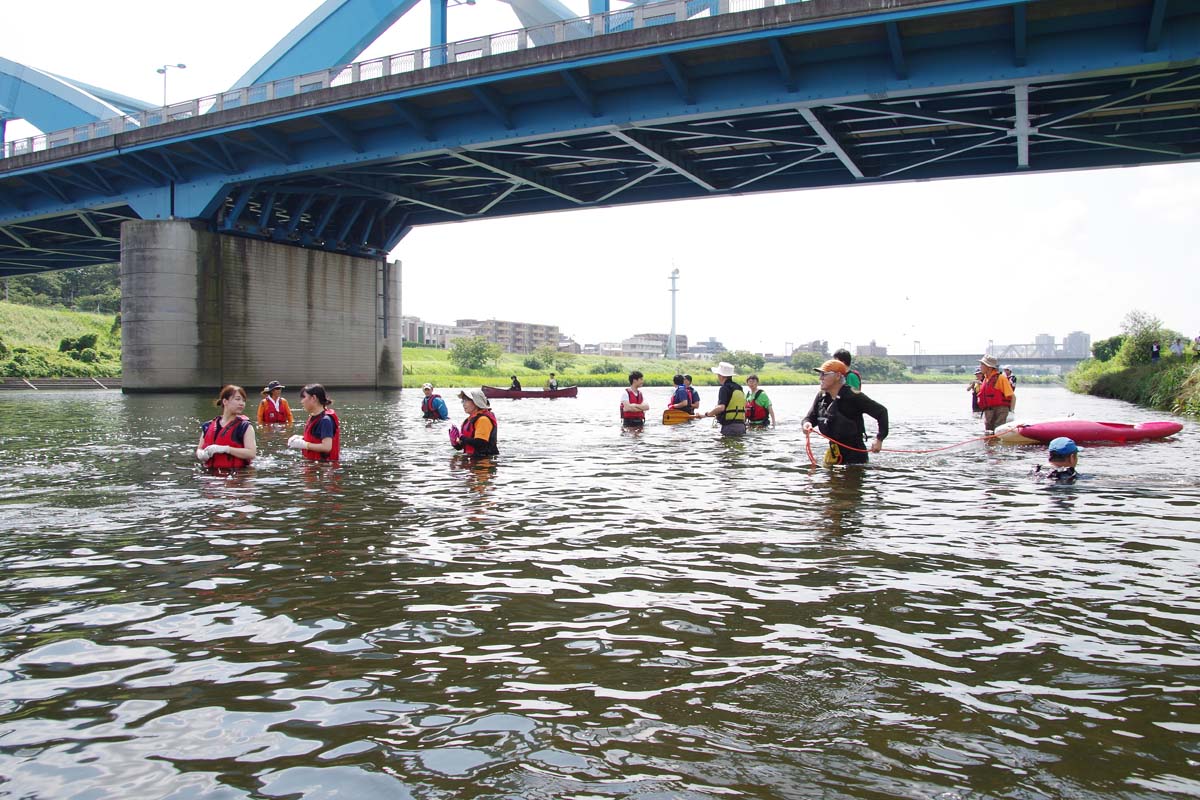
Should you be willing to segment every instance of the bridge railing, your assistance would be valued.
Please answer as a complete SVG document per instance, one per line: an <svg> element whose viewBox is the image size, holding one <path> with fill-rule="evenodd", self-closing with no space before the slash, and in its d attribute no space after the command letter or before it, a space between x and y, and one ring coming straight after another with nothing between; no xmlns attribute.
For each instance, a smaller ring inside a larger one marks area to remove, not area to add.
<svg viewBox="0 0 1200 800"><path fill-rule="evenodd" d="M669 0L664 2L560 21L541 26L508 31L353 63L168 105L162 108L108 119L4 143L0 158L11 157L118 134L123 132L347 84L546 45L650 27L707 16L741 12L808 0Z"/></svg>

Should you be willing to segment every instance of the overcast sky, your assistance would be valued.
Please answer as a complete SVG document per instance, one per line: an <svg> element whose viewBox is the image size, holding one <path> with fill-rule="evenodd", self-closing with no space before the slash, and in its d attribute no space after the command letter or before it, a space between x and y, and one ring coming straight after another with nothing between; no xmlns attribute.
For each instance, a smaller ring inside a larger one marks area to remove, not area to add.
<svg viewBox="0 0 1200 800"><path fill-rule="evenodd" d="M788 344L824 338L832 347L877 342L898 353L975 351L994 343L1032 343L1035 334L1086 331L1096 339L1115 334L1127 310L1144 309L1191 337L1200 332L1200 163L1173 166L827 189L665 203L433 226L412 231L392 255L404 264L403 312L446 324L462 317L511 319L555 325L581 342L616 341L633 333L670 330L669 272L680 269L677 331L694 340L716 337L729 347L779 353ZM270 47L321 3L317 0L211 0L204 4L153 0L58 0L51 4L6 1L0 19L0 56L147 100L160 102L164 84L155 70L164 63L187 63L167 76L171 103L228 89ZM449 9L450 40L520 27L508 6L492 0ZM428 12L424 4L398 23L361 57L367 58L428 45ZM12 122L8 138L30 135L30 129ZM584 14L587 0L567 0L566 4Z"/></svg>

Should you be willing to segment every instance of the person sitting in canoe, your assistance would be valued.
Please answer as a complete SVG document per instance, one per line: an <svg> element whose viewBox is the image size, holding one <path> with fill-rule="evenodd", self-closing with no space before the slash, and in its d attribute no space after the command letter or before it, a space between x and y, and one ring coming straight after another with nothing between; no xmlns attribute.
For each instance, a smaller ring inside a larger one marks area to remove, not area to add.
<svg viewBox="0 0 1200 800"><path fill-rule="evenodd" d="M511 390L518 391L522 391L522 386L516 375L511 375L511 384L509 388Z"/></svg>
<svg viewBox="0 0 1200 800"><path fill-rule="evenodd" d="M551 372L545 386L547 390L553 391L558 389L558 382L556 378L555 373Z"/></svg>
<svg viewBox="0 0 1200 800"><path fill-rule="evenodd" d="M445 420L449 418L448 409L444 401L440 395L434 393L434 388L432 384L427 382L422 385L422 389L424 396L421 406L422 415L425 420Z"/></svg>
<svg viewBox="0 0 1200 800"><path fill-rule="evenodd" d="M1078 460L1078 452L1082 449L1071 439L1067 437L1059 437L1052 440L1048 446L1049 463L1054 468L1043 473L1041 464L1036 467L1034 472L1035 476L1056 484L1073 484L1079 476L1076 471Z"/></svg>

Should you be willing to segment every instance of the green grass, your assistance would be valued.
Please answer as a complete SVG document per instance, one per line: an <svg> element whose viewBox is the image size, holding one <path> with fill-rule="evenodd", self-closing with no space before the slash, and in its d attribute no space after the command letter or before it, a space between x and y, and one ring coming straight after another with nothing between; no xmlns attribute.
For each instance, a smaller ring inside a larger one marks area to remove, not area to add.
<svg viewBox="0 0 1200 800"><path fill-rule="evenodd" d="M7 377L115 377L120 375L120 333L110 334L115 316L0 302L0 375ZM96 360L88 362L59 351L59 344L63 338L76 339L86 334L97 334Z"/></svg>
<svg viewBox="0 0 1200 800"><path fill-rule="evenodd" d="M1090 358L1068 376L1067 385L1072 391L1123 400L1159 410L1196 415L1200 413L1200 367L1194 359L1167 355L1157 364L1127 364L1115 358L1104 363Z"/></svg>

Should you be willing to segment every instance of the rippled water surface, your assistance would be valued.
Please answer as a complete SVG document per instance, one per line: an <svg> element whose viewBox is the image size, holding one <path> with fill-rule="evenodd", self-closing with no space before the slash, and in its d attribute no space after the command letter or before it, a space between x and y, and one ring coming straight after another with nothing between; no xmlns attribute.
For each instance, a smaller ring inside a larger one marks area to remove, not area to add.
<svg viewBox="0 0 1200 800"><path fill-rule="evenodd" d="M304 464L282 446L291 431L262 432L256 468L231 477L205 473L191 461L199 419L213 416L209 398L20 392L0 395L0 452L8 472L0 518L0 796L30 798L469 798L1061 798L1162 798L1200 795L1200 427L1167 441L1086 449L1077 486L1046 488L1027 477L1043 450L977 442L935 454L882 454L866 469L811 468L799 424L814 388L772 388L781 426L726 443L707 422L624 434L616 424L617 390L584 390L577 400L497 402L502 456L491 465L467 466L451 454L444 425L419 420L419 393L334 393L346 429L340 467ZM890 448L929 449L979 435L961 386L868 386L893 414ZM1022 388L1022 420L1059 416L1134 422L1162 416L1054 388ZM668 390L647 391L660 407Z"/></svg>

